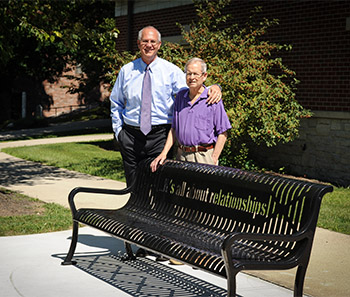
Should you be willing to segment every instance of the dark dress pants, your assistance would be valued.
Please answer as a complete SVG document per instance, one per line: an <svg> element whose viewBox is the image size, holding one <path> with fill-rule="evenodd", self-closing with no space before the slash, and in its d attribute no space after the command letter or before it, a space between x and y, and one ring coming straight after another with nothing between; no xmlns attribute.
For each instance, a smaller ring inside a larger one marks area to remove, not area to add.
<svg viewBox="0 0 350 297"><path fill-rule="evenodd" d="M166 125L152 126L151 132L146 136L137 128L132 127L128 125L124 125L123 128L118 135L118 139L123 160L124 169L126 178L127 186L131 186L133 181L136 177L136 170L138 163L147 158L155 158L160 154L164 147L171 125ZM172 157L172 152L168 153L168 157Z"/></svg>

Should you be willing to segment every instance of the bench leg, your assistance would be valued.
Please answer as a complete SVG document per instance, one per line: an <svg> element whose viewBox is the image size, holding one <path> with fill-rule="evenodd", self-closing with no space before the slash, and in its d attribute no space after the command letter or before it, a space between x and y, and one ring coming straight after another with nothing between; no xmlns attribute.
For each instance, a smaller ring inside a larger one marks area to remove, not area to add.
<svg viewBox="0 0 350 297"><path fill-rule="evenodd" d="M130 244L126 242L124 242L125 249L127 253L127 257L123 259L126 260L135 260L136 258L136 257L133 252Z"/></svg>
<svg viewBox="0 0 350 297"><path fill-rule="evenodd" d="M303 295L303 289L306 272L307 267L306 267L303 265L299 265L297 270L294 287L294 297L302 297Z"/></svg>
<svg viewBox="0 0 350 297"><path fill-rule="evenodd" d="M228 274L227 281L227 297L235 297L236 295L236 276L238 272L230 272L232 273Z"/></svg>
<svg viewBox="0 0 350 297"><path fill-rule="evenodd" d="M72 261L72 258L74 254L76 248L78 237L78 222L73 221L73 226L71 243L69 251L65 259L61 264L62 265L75 265L76 263L76 261Z"/></svg>

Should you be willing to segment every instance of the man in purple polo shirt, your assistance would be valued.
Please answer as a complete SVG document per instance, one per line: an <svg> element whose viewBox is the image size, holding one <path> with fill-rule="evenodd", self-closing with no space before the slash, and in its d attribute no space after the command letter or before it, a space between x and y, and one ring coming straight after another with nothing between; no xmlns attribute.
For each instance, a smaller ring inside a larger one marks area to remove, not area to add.
<svg viewBox="0 0 350 297"><path fill-rule="evenodd" d="M231 128L230 122L224 108L222 101L209 105L206 101L208 94L208 90L203 84L207 77L206 66L205 62L198 58L193 58L187 62L185 68L187 89L181 90L175 98L172 126L169 132L166 143L162 152L151 164L152 171L156 170L158 166L163 164L168 152L177 139L179 143L179 147L177 155L178 160L202 163L214 164L218 164L218 160L227 138L227 130Z"/></svg>

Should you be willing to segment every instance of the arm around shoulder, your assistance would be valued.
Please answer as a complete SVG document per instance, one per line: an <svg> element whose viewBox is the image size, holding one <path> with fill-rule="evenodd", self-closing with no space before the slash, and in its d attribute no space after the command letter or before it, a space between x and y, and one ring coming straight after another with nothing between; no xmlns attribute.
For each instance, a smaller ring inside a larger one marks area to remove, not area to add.
<svg viewBox="0 0 350 297"><path fill-rule="evenodd" d="M218 84L215 84L209 87L208 95L208 99L207 100L208 104L214 104L220 102L220 101L222 97L222 93L221 88Z"/></svg>

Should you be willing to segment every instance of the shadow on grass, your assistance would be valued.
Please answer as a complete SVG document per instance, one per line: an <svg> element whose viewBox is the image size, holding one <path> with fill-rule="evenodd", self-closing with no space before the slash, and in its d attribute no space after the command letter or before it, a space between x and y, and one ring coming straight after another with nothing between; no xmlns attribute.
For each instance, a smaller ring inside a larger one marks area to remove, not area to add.
<svg viewBox="0 0 350 297"><path fill-rule="evenodd" d="M99 141L85 142L81 142L79 143L86 144L94 145L102 149L110 151L120 151L118 143L114 140L103 140Z"/></svg>

